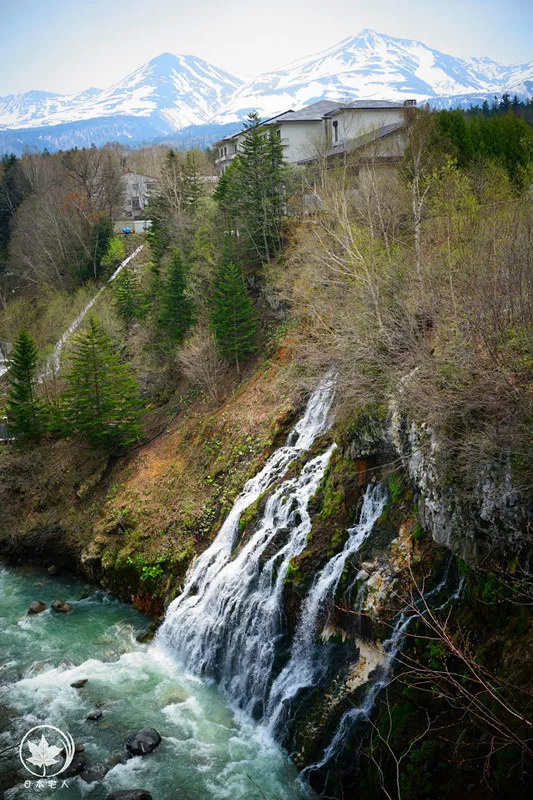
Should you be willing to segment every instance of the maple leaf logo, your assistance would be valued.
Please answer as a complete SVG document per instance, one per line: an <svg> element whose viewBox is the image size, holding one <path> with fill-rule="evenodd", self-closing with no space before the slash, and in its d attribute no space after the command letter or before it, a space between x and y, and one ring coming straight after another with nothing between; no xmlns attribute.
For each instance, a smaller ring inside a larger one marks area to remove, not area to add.
<svg viewBox="0 0 533 800"><path fill-rule="evenodd" d="M43 771L43 777L46 777L46 767L58 763L56 756L60 754L61 749L54 745L49 745L43 733L39 742L38 743L27 741L28 746L31 752L31 756L27 760L28 762L33 764L38 767L42 767Z"/></svg>

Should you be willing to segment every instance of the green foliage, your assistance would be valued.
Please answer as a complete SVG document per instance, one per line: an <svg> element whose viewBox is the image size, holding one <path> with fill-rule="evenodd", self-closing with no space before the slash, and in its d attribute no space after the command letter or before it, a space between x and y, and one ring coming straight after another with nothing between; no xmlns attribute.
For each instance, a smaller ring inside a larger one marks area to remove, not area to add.
<svg viewBox="0 0 533 800"><path fill-rule="evenodd" d="M87 272L82 279L87 279L91 277L97 278L105 264L104 262L108 253L111 242L113 238L113 223L109 217L101 212L91 227L90 244L90 257Z"/></svg>
<svg viewBox="0 0 533 800"><path fill-rule="evenodd" d="M186 333L194 321L194 310L190 299L187 293L187 270L184 264L180 251L175 249L172 254L166 279L162 284L160 295L160 311L158 319L158 328L163 331L173 344L181 343Z"/></svg>
<svg viewBox="0 0 533 800"><path fill-rule="evenodd" d="M198 158L196 152L192 151L187 153L184 169L184 207L193 214L197 212L202 198L204 194L204 187L200 180L198 164Z"/></svg>
<svg viewBox="0 0 533 800"><path fill-rule="evenodd" d="M390 475L388 482L388 486L390 497L391 503L397 503L401 499L403 492L403 488L401 480L395 473Z"/></svg>
<svg viewBox="0 0 533 800"><path fill-rule="evenodd" d="M140 288L138 279L133 270L127 264L121 271L114 282L114 306L125 330L129 330L133 322L137 320L141 320L146 314L146 306L143 294Z"/></svg>
<svg viewBox="0 0 533 800"><path fill-rule="evenodd" d="M214 196L228 220L228 229L232 231L235 245L240 241L246 242L246 258L264 264L271 260L282 247L282 226L288 192L290 173L283 161L283 146L272 128L265 131L257 112L249 114L245 126L246 134L243 138L238 154L220 180Z"/></svg>
<svg viewBox="0 0 533 800"><path fill-rule="evenodd" d="M213 329L221 355L227 360L235 363L238 369L242 361L254 351L254 340L257 324L252 302L244 281L242 271L239 265L225 259L218 271L215 282L214 306L211 319Z"/></svg>
<svg viewBox="0 0 533 800"><path fill-rule="evenodd" d="M514 183L522 188L530 177L533 160L533 130L525 121L510 113L487 117L482 114L468 116L461 110L445 111L438 112L437 119L440 132L449 143L454 147L457 154L459 166L464 167L472 163L474 159L485 158L501 163L506 169Z"/></svg>
<svg viewBox="0 0 533 800"><path fill-rule="evenodd" d="M124 260L126 255L123 241L118 236L114 236L109 240L106 252L101 262L104 267L111 271L117 268L120 263Z"/></svg>
<svg viewBox="0 0 533 800"><path fill-rule="evenodd" d="M7 407L11 419L10 428L20 442L39 440L42 432L42 408L37 396L37 374L38 352L34 341L25 330L21 329L15 342L9 364L8 378Z"/></svg>
<svg viewBox="0 0 533 800"><path fill-rule="evenodd" d="M5 154L0 161L0 274L2 273L4 266L7 261L8 249L11 232L11 224L17 209L26 195L30 191L19 161L15 155Z"/></svg>
<svg viewBox="0 0 533 800"><path fill-rule="evenodd" d="M77 334L73 339L70 355L71 367L67 377L69 387L66 398L67 416L69 429L96 445L111 448L129 443L137 439L140 433L139 423L141 408L137 385L127 365L121 363L117 352L101 324L92 315L88 321L87 330Z"/></svg>

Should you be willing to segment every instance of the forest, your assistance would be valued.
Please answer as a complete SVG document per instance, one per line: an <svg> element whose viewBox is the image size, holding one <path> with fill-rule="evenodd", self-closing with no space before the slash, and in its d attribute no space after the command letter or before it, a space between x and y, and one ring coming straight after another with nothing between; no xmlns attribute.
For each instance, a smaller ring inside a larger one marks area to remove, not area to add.
<svg viewBox="0 0 533 800"><path fill-rule="evenodd" d="M258 115L250 113L242 151L216 183L204 180L216 171L210 151L179 151L156 145L133 151L117 146L3 158L0 169L0 352L9 364L3 401L17 453L39 452L59 441L117 458L152 438L151 414L165 417L179 385L181 408L200 397L214 416L261 365L273 363L282 351L290 364L290 383L307 396L325 374L334 376L337 389L337 457L315 497L325 529L346 501L339 497L347 432L364 419L382 420L392 412L424 425L425 437L439 442L434 454L442 486L460 487L461 501L470 504L485 476L502 471L521 497L530 497L533 484L533 140L530 104L505 100L465 112L419 110L407 126L403 162L393 167L354 151L333 164L320 160L306 167L288 166L274 132L264 135ZM521 665L512 654L511 635L523 646L530 636L531 585L525 555L511 543L476 566L459 556L457 571L469 598L458 613L421 613L420 569L435 556L418 522L411 527L413 545L421 553L418 566L409 566L393 604L404 601L419 619L409 646L402 652L400 678L388 688L367 731L357 778L368 797L410 798L453 797L456 786L447 781L447 748L454 737L464 745L453 767L479 798L489 785L495 797L524 797L531 772L531 688L525 667L532 657L520 649ZM119 177L128 168L158 180L146 213L152 224L146 235L122 235L114 228L124 201ZM54 346L88 301L106 285L81 325L66 341L58 362L53 358ZM397 504L417 503L394 472L386 472L390 495ZM296 598L303 580L296 559L287 578ZM142 253L107 283L123 259L142 243ZM500 632L497 643L482 638L480 619ZM142 569L157 569L162 562L142 563Z"/></svg>

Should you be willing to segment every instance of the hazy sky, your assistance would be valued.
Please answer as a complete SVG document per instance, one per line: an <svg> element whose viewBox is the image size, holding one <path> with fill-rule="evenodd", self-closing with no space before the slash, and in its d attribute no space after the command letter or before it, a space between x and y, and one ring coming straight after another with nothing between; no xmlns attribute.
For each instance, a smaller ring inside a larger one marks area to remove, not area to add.
<svg viewBox="0 0 533 800"><path fill-rule="evenodd" d="M106 88L161 52L192 53L234 73L249 77L328 47L366 27L395 36L418 39L439 50L462 57L487 55L505 64L533 59L533 0L348 0L295 2L291 0L239 0L233 3L221 0L33 0L0 0L2 36L2 69L0 73L0 95L37 89L67 93L80 91L92 86Z"/></svg>

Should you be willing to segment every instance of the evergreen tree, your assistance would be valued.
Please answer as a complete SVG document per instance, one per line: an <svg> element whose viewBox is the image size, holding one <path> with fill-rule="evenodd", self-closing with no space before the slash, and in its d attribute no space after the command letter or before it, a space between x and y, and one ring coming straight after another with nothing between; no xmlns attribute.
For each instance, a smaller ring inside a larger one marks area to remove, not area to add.
<svg viewBox="0 0 533 800"><path fill-rule="evenodd" d="M97 278L102 268L104 259L109 248L109 244L113 237L113 223L106 214L100 213L91 227L89 263L84 275L81 276L83 280L89 279L91 277Z"/></svg>
<svg viewBox="0 0 533 800"><path fill-rule="evenodd" d="M10 428L17 438L22 441L35 441L39 439L42 432L41 406L37 397L37 373L38 351L34 341L25 330L22 328L15 342L9 365L8 377L9 383L7 394L7 409L11 419Z"/></svg>
<svg viewBox="0 0 533 800"><path fill-rule="evenodd" d="M184 208L193 214L197 213L202 197L204 193L203 186L200 180L200 175L198 169L197 157L194 151L187 153L184 171Z"/></svg>
<svg viewBox="0 0 533 800"><path fill-rule="evenodd" d="M211 320L212 326L221 355L227 360L235 363L240 372L240 362L254 351L254 339L257 323L251 298L246 287L242 271L238 264L224 259L215 279L214 307Z"/></svg>
<svg viewBox="0 0 533 800"><path fill-rule="evenodd" d="M71 368L67 376L69 386L66 398L67 415L70 429L95 445L111 448L134 441L140 435L140 422L141 406L136 382L127 365L123 364L110 338L95 317L90 316L86 330L77 334L73 339L70 356Z"/></svg>
<svg viewBox="0 0 533 800"><path fill-rule="evenodd" d="M114 236L109 240L106 253L102 260L102 265L112 272L118 267L121 262L125 259L126 255L123 241L118 236Z"/></svg>
<svg viewBox="0 0 533 800"><path fill-rule="evenodd" d="M192 303L186 292L187 286L187 278L186 269L179 250L175 249L172 254L166 279L162 284L160 303L161 308L158 321L159 326L174 344L179 344L194 321L194 315Z"/></svg>
<svg viewBox="0 0 533 800"><path fill-rule="evenodd" d="M145 314L145 306L143 294L140 288L138 279L133 270L127 264L119 273L114 282L114 302L115 308L125 330L129 330L134 321L142 319Z"/></svg>
<svg viewBox="0 0 533 800"><path fill-rule="evenodd" d="M244 126L246 131L238 154L224 175L222 185L218 187L215 197L225 214L238 228L240 236L248 245L247 257L265 264L279 251L282 241L282 226L288 188L289 173L283 162L283 147L274 129L265 129L257 113L252 112Z"/></svg>

